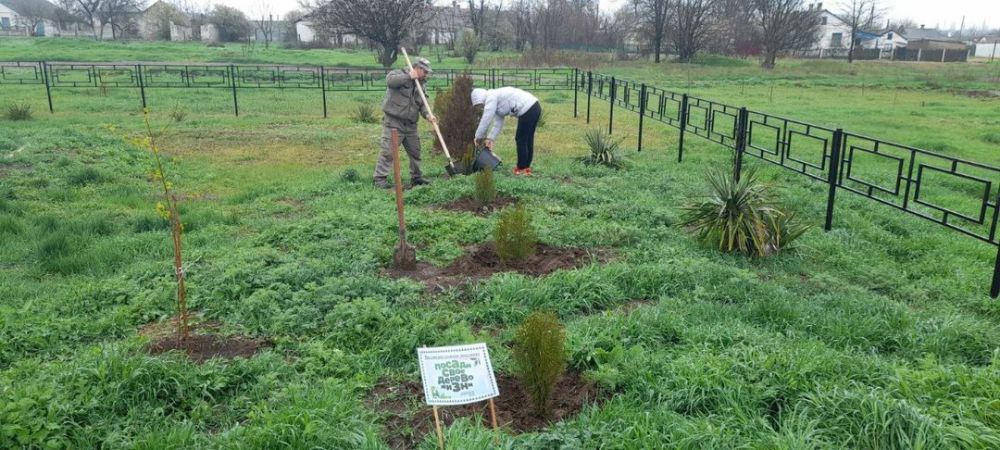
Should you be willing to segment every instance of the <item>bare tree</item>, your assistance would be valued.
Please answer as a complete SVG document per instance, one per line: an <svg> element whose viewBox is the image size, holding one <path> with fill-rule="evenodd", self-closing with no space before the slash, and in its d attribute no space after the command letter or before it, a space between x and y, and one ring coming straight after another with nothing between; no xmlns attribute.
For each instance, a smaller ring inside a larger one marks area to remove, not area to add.
<svg viewBox="0 0 1000 450"><path fill-rule="evenodd" d="M688 62L692 60L698 51L704 47L710 24L709 18L712 6L712 0L676 0L673 13L670 21L671 27L671 40L681 62Z"/></svg>
<svg viewBox="0 0 1000 450"><path fill-rule="evenodd" d="M535 15L536 7L533 0L515 0L512 6L511 12L514 18L514 46L517 51L523 51L528 44L534 45L535 33L537 24Z"/></svg>
<svg viewBox="0 0 1000 450"><path fill-rule="evenodd" d="M777 56L780 52L807 47L814 41L819 30L819 10L806 8L803 0L752 0L754 21L759 28L760 38L760 43L762 47L762 67L769 69L774 67Z"/></svg>
<svg viewBox="0 0 1000 450"><path fill-rule="evenodd" d="M314 20L318 27L331 33L340 30L365 38L375 46L376 58L385 68L395 63L400 45L409 38L415 36L415 32L430 20L433 0L318 0L311 7Z"/></svg>
<svg viewBox="0 0 1000 450"><path fill-rule="evenodd" d="M269 48L269 44L273 41L273 37L275 28L275 23L273 17L273 11L270 2L266 0L261 0L257 7L256 15L257 19L253 20L255 26L262 36L264 40L266 49Z"/></svg>
<svg viewBox="0 0 1000 450"><path fill-rule="evenodd" d="M98 24L99 12L102 6L104 0L62 0L61 4L66 10L70 11L77 16L85 19L89 23L93 30L95 39L101 39L103 36L104 23Z"/></svg>
<svg viewBox="0 0 1000 450"><path fill-rule="evenodd" d="M877 0L845 0L841 2L838 14L840 19L850 30L850 40L848 58L849 63L853 62L856 44L859 44L860 39L858 35L860 31L870 30L881 22L885 13L884 9L877 7Z"/></svg>
<svg viewBox="0 0 1000 450"><path fill-rule="evenodd" d="M633 7L635 10L635 17L640 21L643 34L645 35L654 53L654 59L657 64L661 61L662 48L667 37L667 28L669 17L671 10L671 1L667 0L635 0Z"/></svg>
<svg viewBox="0 0 1000 450"><path fill-rule="evenodd" d="M136 25L134 19L143 6L143 0L102 0L96 12L96 16L100 22L101 35L103 36L103 31L106 26L110 26L112 31L112 39L125 38L136 31Z"/></svg>
<svg viewBox="0 0 1000 450"><path fill-rule="evenodd" d="M756 30L751 20L752 8L750 0L713 0L712 5L712 31L714 38L707 41L706 49L712 53L731 55L744 55L755 52L755 38Z"/></svg>

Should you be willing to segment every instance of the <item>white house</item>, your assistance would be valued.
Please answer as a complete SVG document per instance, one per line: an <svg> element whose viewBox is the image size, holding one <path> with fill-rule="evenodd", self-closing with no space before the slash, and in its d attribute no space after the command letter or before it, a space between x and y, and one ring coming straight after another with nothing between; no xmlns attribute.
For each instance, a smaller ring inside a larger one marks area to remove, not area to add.
<svg viewBox="0 0 1000 450"><path fill-rule="evenodd" d="M897 32L893 31L886 31L879 33L859 32L858 37L861 41L860 43L863 48L874 49L879 49L889 51L893 51L897 48L905 48L909 42L904 36Z"/></svg>
<svg viewBox="0 0 1000 450"><path fill-rule="evenodd" d="M13 36L53 36L87 34L90 29L53 4L45 0L0 0L0 35Z"/></svg>
<svg viewBox="0 0 1000 450"><path fill-rule="evenodd" d="M827 10L822 8L822 2L809 7L820 10L820 29L817 42L814 46L815 49L841 49L850 47L851 28L844 23L838 16Z"/></svg>
<svg viewBox="0 0 1000 450"><path fill-rule="evenodd" d="M301 43L312 43L324 38L316 28L314 22L310 21L308 16L295 22L295 26L297 41ZM347 33L333 33L328 39L329 44L337 47L350 46L356 46L361 44L361 39L355 35Z"/></svg>

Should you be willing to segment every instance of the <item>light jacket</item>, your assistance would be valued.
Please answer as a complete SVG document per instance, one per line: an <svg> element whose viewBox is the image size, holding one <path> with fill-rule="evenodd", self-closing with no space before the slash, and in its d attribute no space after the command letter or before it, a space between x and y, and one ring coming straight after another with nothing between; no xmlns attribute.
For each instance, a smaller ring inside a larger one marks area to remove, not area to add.
<svg viewBox="0 0 1000 450"><path fill-rule="evenodd" d="M486 137L492 121L493 127L489 134L489 138L494 141L502 130L506 116L515 116L519 117L528 111L538 100L535 96L523 90L512 87L504 87L490 90L480 89L473 89L472 100L473 105L484 104L484 111L475 135L477 140Z"/></svg>

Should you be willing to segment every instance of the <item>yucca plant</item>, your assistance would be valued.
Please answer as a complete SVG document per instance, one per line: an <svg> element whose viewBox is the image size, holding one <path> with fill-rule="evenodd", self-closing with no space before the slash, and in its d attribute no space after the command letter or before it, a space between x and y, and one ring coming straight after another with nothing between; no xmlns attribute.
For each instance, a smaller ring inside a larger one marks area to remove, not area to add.
<svg viewBox="0 0 1000 450"><path fill-rule="evenodd" d="M370 124L378 123L378 118L376 113L376 109L373 105L366 103L359 103L355 108L351 115L352 120L359 123Z"/></svg>
<svg viewBox="0 0 1000 450"><path fill-rule="evenodd" d="M31 106L27 103L13 103L7 107L7 118L12 121L25 120L30 120L32 117Z"/></svg>
<svg viewBox="0 0 1000 450"><path fill-rule="evenodd" d="M548 419L551 414L551 401L554 388L566 368L565 329L553 313L537 312L529 316L520 326L515 337L512 355L516 365L517 374L532 400L537 417Z"/></svg>
<svg viewBox="0 0 1000 450"><path fill-rule="evenodd" d="M590 156L584 158L584 163L595 165L602 165L613 168L619 169L624 167L624 162L620 153L623 138L614 139L610 134L598 129L591 129L586 132L585 137L585 141L590 151Z"/></svg>
<svg viewBox="0 0 1000 450"><path fill-rule="evenodd" d="M704 244L714 246L725 252L738 252L752 256L764 256L775 253L802 235L809 228L795 222L793 214L785 214L778 209L770 195L768 186L758 180L755 172L751 170L744 173L738 182L727 171L716 171L709 174L710 194L702 199L684 206L683 224L693 229L699 240Z"/></svg>

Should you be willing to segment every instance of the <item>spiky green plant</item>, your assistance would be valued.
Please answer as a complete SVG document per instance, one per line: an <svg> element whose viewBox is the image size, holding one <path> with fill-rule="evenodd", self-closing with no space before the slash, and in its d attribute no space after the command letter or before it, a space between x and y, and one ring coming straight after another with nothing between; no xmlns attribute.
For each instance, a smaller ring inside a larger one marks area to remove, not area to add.
<svg viewBox="0 0 1000 450"><path fill-rule="evenodd" d="M514 343L513 353L517 374L531 397L536 415L546 420L551 414L551 401L554 388L566 368L567 360L565 345L565 329L554 314L549 312L536 312L529 316L519 327Z"/></svg>
<svg viewBox="0 0 1000 450"><path fill-rule="evenodd" d="M582 158L586 164L597 165L603 165L612 168L619 169L624 167L624 162L621 156L621 150L622 138L615 139L610 134L598 129L591 129L586 132L585 137L585 141L590 151L590 156Z"/></svg>
<svg viewBox="0 0 1000 450"><path fill-rule="evenodd" d="M360 103L356 105L354 110L351 115L352 120L358 123L369 124L373 124L378 122L378 119L375 108L372 104L366 103Z"/></svg>
<svg viewBox="0 0 1000 450"><path fill-rule="evenodd" d="M32 119L31 105L27 103L14 103L7 106L7 118L13 121L28 120Z"/></svg>
<svg viewBox="0 0 1000 450"><path fill-rule="evenodd" d="M486 168L474 175L474 186L473 199L480 203L480 205L485 206L493 203L497 197L497 193L492 169Z"/></svg>
<svg viewBox="0 0 1000 450"><path fill-rule="evenodd" d="M764 256L778 252L803 234L809 228L795 222L793 214L784 214L775 204L769 192L769 186L759 181L754 170L747 170L737 182L729 172L719 170L711 172L708 177L711 192L707 196L684 206L683 224L693 229L699 241L707 245L714 246L725 252L737 252L752 256Z"/></svg>
<svg viewBox="0 0 1000 450"><path fill-rule="evenodd" d="M537 235L531 223L531 216L524 206L520 204L512 208L506 208L501 212L495 235L497 253L502 264L515 267L522 265L534 254L537 241Z"/></svg>

